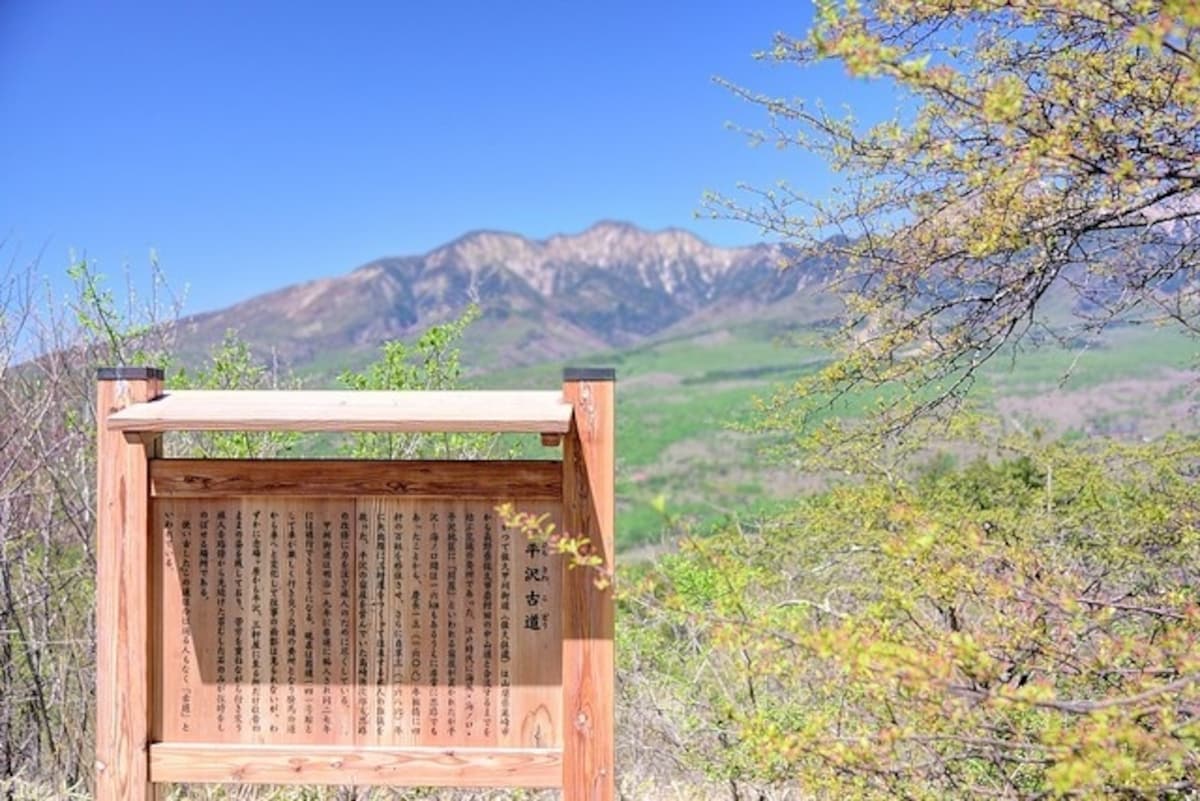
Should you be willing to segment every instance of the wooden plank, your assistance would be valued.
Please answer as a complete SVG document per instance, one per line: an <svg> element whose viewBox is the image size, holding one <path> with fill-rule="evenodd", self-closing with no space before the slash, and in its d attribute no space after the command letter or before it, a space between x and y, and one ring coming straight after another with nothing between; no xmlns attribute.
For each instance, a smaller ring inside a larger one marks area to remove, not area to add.
<svg viewBox="0 0 1200 801"><path fill-rule="evenodd" d="M107 426L110 431L149 432L216 430L366 431L399 433L442 432L565 433L569 427L572 409L556 391L424 391L402 392L368 391L249 391L191 390L169 392L152 402L137 403L109 417Z"/></svg>
<svg viewBox="0 0 1200 801"><path fill-rule="evenodd" d="M306 743L327 744L353 739L349 702L353 689L350 668L354 566L349 537L355 506L354 499L306 499L300 504L275 497L154 500L156 587L155 618L160 640L157 726L154 739L176 742Z"/></svg>
<svg viewBox="0 0 1200 801"><path fill-rule="evenodd" d="M99 801L142 801L155 796L148 774L148 755L152 710L151 630L149 607L151 588L148 507L148 459L156 449L156 443L128 443L121 434L110 431L104 422L118 410L156 396L161 390L162 372L148 369L140 371L102 371L97 388L98 453L97 462L97 532L96 777L95 798Z"/></svg>
<svg viewBox="0 0 1200 801"><path fill-rule="evenodd" d="M551 555L548 545L530 541L518 532L508 532L513 539L514 553L513 589L515 611L512 624L512 731L509 740L502 744L530 747L557 747L563 745L562 636L563 627L561 558ZM541 504L518 502L518 509L536 516L547 514L557 530L562 528L561 503Z"/></svg>
<svg viewBox="0 0 1200 801"><path fill-rule="evenodd" d="M614 797L614 598L612 588L596 589L592 570L568 570L563 566L563 708L564 722L563 801L611 801ZM564 439L563 525L568 535L587 537L603 557L606 567L614 567L615 515L614 486L614 430L615 382L611 376L583 374L574 377L568 370L563 395L575 406L574 425Z"/></svg>
<svg viewBox="0 0 1200 801"><path fill-rule="evenodd" d="M412 498L388 496L324 498L247 495L236 497L154 499L157 630L160 638L156 742L229 744L559 748L562 742L561 576L547 550L502 527L494 512L501 499ZM561 523L561 501L522 502L523 509Z"/></svg>
<svg viewBox="0 0 1200 801"><path fill-rule="evenodd" d="M167 459L150 462L150 492L153 497L195 498L249 495L276 495L293 497L379 496L529 499L560 499L562 484L562 462L555 460L471 461L250 460Z"/></svg>
<svg viewBox="0 0 1200 801"><path fill-rule="evenodd" d="M558 787L562 777L562 751L558 749L504 748L459 748L291 745L284 746L158 743L150 747L150 776L156 782L173 782L430 786L493 787Z"/></svg>

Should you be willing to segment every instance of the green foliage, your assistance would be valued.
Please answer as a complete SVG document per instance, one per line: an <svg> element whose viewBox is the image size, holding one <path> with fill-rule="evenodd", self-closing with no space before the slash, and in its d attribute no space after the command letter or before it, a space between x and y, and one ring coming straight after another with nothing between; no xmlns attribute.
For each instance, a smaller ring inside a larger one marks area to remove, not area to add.
<svg viewBox="0 0 1200 801"><path fill-rule="evenodd" d="M780 35L765 59L800 66L836 61L856 76L891 82L903 99L900 116L867 126L814 105L733 90L768 110L772 126L751 138L817 153L846 179L831 199L813 200L784 183L757 193L753 207L714 195L713 213L743 219L840 260L847 321L833 340L838 358L798 378L762 405L755 430L774 434L787 452L803 451L807 468L859 477L768 521L758 533L724 532L647 572L626 598L636 656L692 690L699 703L665 711L658 724L687 749L695 773L765 794L797 791L816 798L1182 798L1200 795L1200 597L1196 593L1200 535L1196 473L1200 449L1194 437L1133 446L1082 440L1046 443L1038 435L995 442L974 414L938 415L961 407L992 361L1047 342L1079 351L1116 323L1162 321L1197 332L1200 202L1200 10L1180 0L1054 0L1018 2L822 2L807 36ZM941 449L989 454L959 469L942 459L914 480L913 464Z"/></svg>
<svg viewBox="0 0 1200 801"><path fill-rule="evenodd" d="M345 371L338 377L341 384L354 390L410 390L437 391L461 388L462 372L460 344L464 331L480 314L478 307L472 304L455 320L430 327L412 344L397 340L384 343L381 358L359 371ZM412 458L480 458L493 450L497 441L496 435L451 433L433 434L371 433L354 434L347 452L355 458L399 459Z"/></svg>
<svg viewBox="0 0 1200 801"><path fill-rule="evenodd" d="M753 325L738 323L680 334L668 339L594 357L597 363L618 365L621 378L617 424L618 463L618 550L659 542L664 533L662 517L648 503L658 492L668 495L673 510L698 530L718 524L734 514L758 515L821 483L819 471L798 472L794 461L796 444L807 444L810 431L797 435L798 409L776 407L768 397L780 382L790 385L828 363L828 352L816 347L813 321L768 317ZM972 391L974 400L985 410L996 404L1030 402L1034 413L1005 412L1023 423L1042 408L1063 416L1056 430L1104 430L1106 425L1139 437L1173 427L1191 430L1192 418L1171 408L1189 390L1186 372L1196 361L1198 342L1171 328L1126 327L1110 331L1083 355L1060 346L1049 346L987 365ZM479 381L489 387L547 386L559 380L556 364L486 373ZM876 408L871 393L858 393L809 417L811 423L827 420L847 428ZM957 454L960 447L946 440L946 425L926 426L934 446ZM1055 388L1069 371L1068 395L1042 405L1033 399ZM1165 398L1152 382L1134 387L1139 380L1174 384L1181 395ZM841 475L846 465L832 456L823 460L830 472ZM528 440L525 454L533 459L545 453L535 440ZM764 446L784 458L769 464L761 457ZM768 396L763 405L756 407L755 396ZM769 315L792 314L780 307ZM806 331L810 338L796 342L797 335ZM1115 381L1126 382L1120 387L1105 386ZM886 399L890 390L876 391ZM907 439L920 443L921 434Z"/></svg>
<svg viewBox="0 0 1200 801"><path fill-rule="evenodd" d="M255 358L247 344L238 338L236 332L229 330L225 335L221 343L212 349L203 367L191 372L182 368L170 382L175 389L241 390L281 389L278 375ZM268 458L278 456L294 449L300 440L298 433L281 431L263 432L231 431L232 432L189 433L185 435L183 451L189 455L199 457L244 458Z"/></svg>
<svg viewBox="0 0 1200 801"><path fill-rule="evenodd" d="M1019 344L1084 342L1116 321L1167 322L1191 332L1199 330L1194 276L1200 267L1200 173L1200 11L1188 0L1033 0L1019 3L927 0L872 2L826 0L805 36L780 35L764 59L803 68L832 61L853 75L888 82L902 100L896 118L869 125L834 116L819 105L733 90L767 110L772 125L751 138L816 154L841 175L842 185L829 199L812 199L785 183L755 193L752 203L712 196L712 213L745 220L842 261L847 320L836 338L840 358L776 396L772 412L812 429L830 403L865 388L890 386L890 394L873 416L877 431L891 432L966 397L984 364Z"/></svg>
<svg viewBox="0 0 1200 801"><path fill-rule="evenodd" d="M593 571L593 582L597 589L606 590L612 583L612 566L605 563L601 554L597 553L589 538L577 536L570 532L559 531L548 514L535 514L518 510L513 503L505 503L495 508L504 526L517 532L530 542L549 545L553 553L564 557L568 570L583 569Z"/></svg>
<svg viewBox="0 0 1200 801"><path fill-rule="evenodd" d="M83 331L106 346L123 363L134 363L126 360L126 353L129 349L129 344L147 331L145 325L125 325L123 315L118 311L112 290L104 284L103 276L95 272L85 259L68 266L67 275L74 284L76 300L73 305L77 323ZM128 358L137 358L137 353L129 353Z"/></svg>
<svg viewBox="0 0 1200 801"><path fill-rule="evenodd" d="M167 368L173 361L173 356L165 346L162 328L170 322L164 320L157 293L166 287L157 262L152 254L151 263L152 294L148 301L142 302L130 286L124 304L119 303L105 276L97 271L86 259L75 260L67 269L67 275L72 283L69 304L85 348L95 355L102 355L106 365L152 365Z"/></svg>
<svg viewBox="0 0 1200 801"><path fill-rule="evenodd" d="M640 676L631 680L633 709L677 691L686 702L663 704L645 725L665 739L685 744L681 758L696 776L733 786L735 794L802 792L810 798L1185 798L1200 793L1200 504L1200 490L1193 478L1200 461L1200 443L1188 439L1159 445L1051 444L1015 439L997 443L1006 458L931 471L914 483L869 479L803 500L756 531L734 528L703 540L685 541L679 553L623 579L620 655Z"/></svg>

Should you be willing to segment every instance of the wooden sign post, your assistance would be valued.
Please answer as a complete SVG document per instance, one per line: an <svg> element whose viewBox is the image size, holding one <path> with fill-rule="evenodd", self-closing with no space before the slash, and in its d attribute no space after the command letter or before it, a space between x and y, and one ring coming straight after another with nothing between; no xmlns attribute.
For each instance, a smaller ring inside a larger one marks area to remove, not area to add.
<svg viewBox="0 0 1200 801"><path fill-rule="evenodd" d="M505 526L495 510L502 503L551 518L559 529L589 539L612 567L614 538L614 376L611 370L567 369L562 392L163 392L161 371L140 368L101 369L98 397L97 801L142 801L170 782L496 787L561 787L566 801L613 798L613 598L584 570L570 570L542 545ZM515 461L186 460L161 458L160 435L181 430L441 432L528 432L562 444L562 459Z"/></svg>

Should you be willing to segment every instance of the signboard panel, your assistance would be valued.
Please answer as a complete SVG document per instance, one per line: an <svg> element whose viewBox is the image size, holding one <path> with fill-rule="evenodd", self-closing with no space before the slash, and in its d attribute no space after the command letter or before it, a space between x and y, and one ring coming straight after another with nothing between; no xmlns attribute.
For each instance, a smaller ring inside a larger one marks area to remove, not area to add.
<svg viewBox="0 0 1200 801"><path fill-rule="evenodd" d="M502 499L406 498L393 496L299 497L249 495L237 498L157 498L152 501L153 582L156 636L154 741L174 743L468 747L562 747L561 573L545 548L504 527L494 511ZM561 527L560 501L524 501L523 510L548 514Z"/></svg>
<svg viewBox="0 0 1200 801"><path fill-rule="evenodd" d="M118 367L98 373L96 801L150 801L172 782L479 787L560 787L565 801L613 799L613 598L589 568L575 570L500 522L494 509L504 501L524 512L548 515L557 530L585 541L607 571L613 566L614 373L607 369L567 369L562 392L164 392L159 369ZM163 459L162 433L208 430L430 432L509 432L539 434L543 445L562 448L562 460L451 461Z"/></svg>

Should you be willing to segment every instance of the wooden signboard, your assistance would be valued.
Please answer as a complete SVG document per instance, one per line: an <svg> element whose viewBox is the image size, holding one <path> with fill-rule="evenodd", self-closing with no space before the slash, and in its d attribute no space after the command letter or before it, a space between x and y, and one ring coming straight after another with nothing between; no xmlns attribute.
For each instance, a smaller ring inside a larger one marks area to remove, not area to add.
<svg viewBox="0 0 1200 801"><path fill-rule="evenodd" d="M153 798L158 783L185 782L562 787L564 799L612 798L612 599L584 570L568 570L546 547L505 526L495 508L509 501L523 511L547 515L559 529L591 538L612 565L612 371L568 371L563 393L183 393L163 394L157 371L118 369L100 375L97 801ZM160 459L157 438L163 431L224 429L526 431L562 440L562 460L447 462Z"/></svg>

